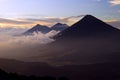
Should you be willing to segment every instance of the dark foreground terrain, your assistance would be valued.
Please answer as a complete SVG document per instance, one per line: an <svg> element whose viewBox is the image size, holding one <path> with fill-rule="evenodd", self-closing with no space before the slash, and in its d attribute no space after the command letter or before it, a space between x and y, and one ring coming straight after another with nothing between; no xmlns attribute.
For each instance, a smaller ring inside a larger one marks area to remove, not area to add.
<svg viewBox="0 0 120 80"><path fill-rule="evenodd" d="M57 78L48 76L42 77L30 76L20 75L16 73L8 73L2 70L0 70L0 80L69 80L67 78L63 77Z"/></svg>
<svg viewBox="0 0 120 80"><path fill-rule="evenodd" d="M0 70L0 78L1 78L0 80L119 80L120 78L120 63L118 62L113 62L109 63L109 62L102 63L90 64L74 65L58 66L54 66L54 67L47 64L46 63L42 63L38 62L39 63L33 62L23 62L15 60L4 59L0 59L0 67L2 70ZM40 77L41 76L53 76L51 77ZM3 70L5 70L6 72L2 71ZM22 75L26 75L27 76L22 76ZM35 76L31 76L31 75L35 75ZM40 76L38 77L34 77L36 76ZM5 73L7 72L8 72L9 73Z"/></svg>

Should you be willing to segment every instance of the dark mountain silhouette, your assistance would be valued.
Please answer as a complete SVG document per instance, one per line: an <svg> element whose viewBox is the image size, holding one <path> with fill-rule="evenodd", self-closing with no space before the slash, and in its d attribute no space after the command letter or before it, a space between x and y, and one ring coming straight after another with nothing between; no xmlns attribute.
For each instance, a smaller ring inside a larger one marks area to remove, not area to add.
<svg viewBox="0 0 120 80"><path fill-rule="evenodd" d="M60 31L62 31L69 27L69 26L65 24L58 23L54 25L50 28L53 30Z"/></svg>
<svg viewBox="0 0 120 80"><path fill-rule="evenodd" d="M37 25L27 31L22 34L25 35L29 35L33 33L34 32L38 32L39 31L43 33L48 33L51 29L49 27L38 24Z"/></svg>
<svg viewBox="0 0 120 80"><path fill-rule="evenodd" d="M46 46L46 51L41 52L41 54L34 57L29 58L37 60L42 59L47 59L48 57L48 62L49 62L60 65L69 64L86 64L91 63L108 62L113 62L120 61L119 59L120 55L119 56L120 50L120 30L109 25L93 16L89 15L86 15L85 17L76 23L74 24L70 27L59 33L53 38L57 40L56 41L50 44L49 43L47 48ZM42 51L40 48L39 51L41 50Z"/></svg>
<svg viewBox="0 0 120 80"><path fill-rule="evenodd" d="M59 38L69 38L67 37L71 38L69 37L74 38L84 37L99 36L97 37L102 36L106 36L111 35L109 36L114 35L115 36L116 34L116 36L120 34L120 30L119 30L104 22L91 15L86 15L83 19L74 24L73 25L62 32L60 32L57 36L56 34L56 39Z"/></svg>
<svg viewBox="0 0 120 80"><path fill-rule="evenodd" d="M51 30L62 31L67 28L68 28L68 25L59 23L56 24L50 28L49 27L38 24L36 25L32 28L23 33L23 35L30 35L34 33L34 32L38 33L37 32L47 33L51 31Z"/></svg>

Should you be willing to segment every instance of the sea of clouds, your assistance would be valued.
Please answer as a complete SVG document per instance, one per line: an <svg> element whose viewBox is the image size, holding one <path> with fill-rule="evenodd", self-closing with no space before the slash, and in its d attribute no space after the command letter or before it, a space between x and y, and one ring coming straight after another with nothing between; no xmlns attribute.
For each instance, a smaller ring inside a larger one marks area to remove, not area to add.
<svg viewBox="0 0 120 80"><path fill-rule="evenodd" d="M44 34L40 32L34 32L33 35L29 35L27 36L23 35L19 35L21 34L27 30L29 29L15 28L1 28L0 31L0 57L3 58L8 58L17 59L30 56L34 55L39 53L39 51L37 51L36 47L38 47L39 45L39 47L50 43L54 41L55 41L55 40L51 38L53 36L57 34L58 32L59 34L59 31L55 31L53 30L45 34Z"/></svg>

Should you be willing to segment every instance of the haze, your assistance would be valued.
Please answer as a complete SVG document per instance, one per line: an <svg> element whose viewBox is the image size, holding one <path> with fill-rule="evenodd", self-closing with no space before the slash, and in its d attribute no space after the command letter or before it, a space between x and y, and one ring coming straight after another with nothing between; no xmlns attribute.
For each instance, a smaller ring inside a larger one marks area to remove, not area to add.
<svg viewBox="0 0 120 80"><path fill-rule="evenodd" d="M120 4L119 0L79 0L75 1L71 0L62 0L58 1L54 0L39 0L41 1L35 0L25 0L27 1L21 0L0 0L0 27L12 27L18 28L22 27L23 28L30 28L36 24L40 24L50 26L54 24L59 22L66 23L70 25L77 21L76 20L76 18L75 19L72 17L70 16L76 16L89 14L94 15L101 19L102 20L107 22L113 25L114 26L119 28L120 26L120 8ZM77 20L79 20L80 16L79 18ZM101 6L102 5L104 6Z"/></svg>

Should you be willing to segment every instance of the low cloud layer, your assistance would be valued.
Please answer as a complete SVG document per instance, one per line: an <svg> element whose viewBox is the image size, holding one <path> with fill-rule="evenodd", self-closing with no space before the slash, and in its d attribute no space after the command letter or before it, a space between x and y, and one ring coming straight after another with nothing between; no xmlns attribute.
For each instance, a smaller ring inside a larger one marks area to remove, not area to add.
<svg viewBox="0 0 120 80"><path fill-rule="evenodd" d="M20 45L21 44L34 45L39 44L37 45L42 44L46 44L50 42L55 41L49 37L51 37L57 34L58 32L59 31L55 31L53 30L45 34L44 34L40 32L36 32L38 33L34 32L33 35L24 36L20 36L18 35L26 31L28 29L20 29L16 28L18 29L12 28L6 28L2 29L4 28L0 29L0 34L1 38L0 36L0 42L2 43L6 42L5 43L9 42L13 44L16 43L18 43L18 45L20 41Z"/></svg>
<svg viewBox="0 0 120 80"><path fill-rule="evenodd" d="M40 32L36 33L36 32L29 36L16 36L17 33L17 35L25 31L24 29L17 29L11 28L7 29L9 28L3 28L5 29L0 29L1 30L0 33L0 57L5 58L13 58L17 59L15 58L19 59L20 57L24 57L32 55L36 55L34 53L38 50L34 49L38 46L42 46L52 42L55 41L49 37L51 37L57 34L59 32L52 30L54 31L47 32L49 33L44 34Z"/></svg>

